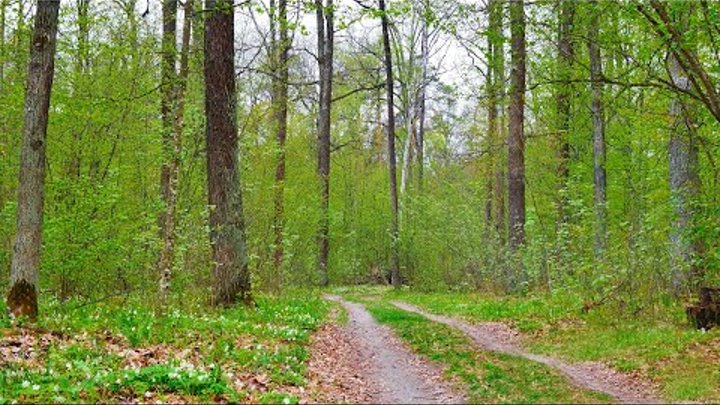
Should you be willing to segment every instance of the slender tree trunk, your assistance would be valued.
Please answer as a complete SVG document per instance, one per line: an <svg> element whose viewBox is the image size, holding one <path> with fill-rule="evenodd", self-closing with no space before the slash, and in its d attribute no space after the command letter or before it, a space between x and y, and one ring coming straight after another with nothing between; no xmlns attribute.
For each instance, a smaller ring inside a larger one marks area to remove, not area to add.
<svg viewBox="0 0 720 405"><path fill-rule="evenodd" d="M78 56L77 54L78 71L83 72L87 70L89 63L89 35L90 29L89 10L90 0L77 0L77 14L78 20L77 24L78 28Z"/></svg>
<svg viewBox="0 0 720 405"><path fill-rule="evenodd" d="M26 316L33 320L37 318L38 311L37 300L43 215L46 141L50 100L54 71L54 62L58 20L59 0L47 0L38 2L26 81L25 114L21 152L21 163L18 187L17 228L11 264L10 288L7 300L7 306L12 316Z"/></svg>
<svg viewBox="0 0 720 405"><path fill-rule="evenodd" d="M183 28L181 43L179 75L175 76L175 42L176 36L174 32L166 31L168 35L162 39L168 41L172 40L174 44L164 44L165 62L173 65L166 66L169 80L166 84L166 96L173 98L169 101L172 114L166 119L171 122L165 122L166 117L163 117L164 125L170 124L170 136L165 132L164 141L168 160L163 168L162 187L166 205L161 226L161 236L163 243L160 260L160 294L161 300L165 301L171 280L173 264L175 260L175 250L178 192L180 168L180 157L182 145L182 135L184 130L185 96L189 71L189 57L192 26L193 0L186 0L184 5ZM169 16L174 22L176 18ZM164 11L171 13L172 9ZM167 25L171 23L166 19Z"/></svg>
<svg viewBox="0 0 720 405"><path fill-rule="evenodd" d="M26 28L25 20L24 7L22 6L22 2L18 2L19 6L17 7L16 18L16 25L13 44L14 52L14 66L18 74L22 72L26 67L26 63L27 61L23 49L23 45L25 38L24 32Z"/></svg>
<svg viewBox="0 0 720 405"><path fill-rule="evenodd" d="M525 46L525 27L524 0L512 0L510 4L511 32L512 36L511 51L512 66L511 77L509 127L508 131L509 203L509 211L510 221L509 225L510 245L513 250L524 243L525 205L525 175L524 152L524 125L525 59L526 55Z"/></svg>
<svg viewBox="0 0 720 405"><path fill-rule="evenodd" d="M500 0L489 0L486 10L488 14L487 49L488 68L486 82L486 91L488 95L487 110L486 165L485 204L485 219L487 230L493 229L501 219L493 216L502 214L496 205L502 197L494 194L503 191L496 187L497 180L495 174L497 163L502 156L496 146L500 141L498 120L499 110L498 95L503 84L503 77L497 75L502 73L498 71L498 57L502 59L502 41L497 38L502 35L499 26L502 20L502 5Z"/></svg>
<svg viewBox="0 0 720 405"><path fill-rule="evenodd" d="M5 39L6 17L6 12L8 5L8 0L0 0L0 88L1 90L4 84L5 73Z"/></svg>
<svg viewBox="0 0 720 405"><path fill-rule="evenodd" d="M77 35L76 72L77 77L83 77L87 72L89 68L89 44L90 22L89 10L90 0L78 0L76 5L77 7ZM81 174L82 152L82 131L78 129L73 131L73 149L68 171L70 176L78 179ZM78 93L83 90L77 86L73 91ZM65 292L62 288L61 295L62 300L65 296Z"/></svg>
<svg viewBox="0 0 720 405"><path fill-rule="evenodd" d="M598 44L599 22L600 15L597 0L590 0L591 13L590 24L588 31L588 46L590 62L591 88L591 107L592 121L594 189L595 229L595 238L594 249L596 258L601 259L605 250L607 230L606 207L607 202L606 189L606 171L605 124L603 94L603 78L601 52Z"/></svg>
<svg viewBox="0 0 720 405"><path fill-rule="evenodd" d="M572 72L574 61L574 42L572 38L575 10L575 0L561 0L559 7L558 66L561 81L558 88L557 99L557 128L560 141L560 161L558 167L558 171L560 186L557 205L558 209L558 224L567 223L568 217L567 207L568 201L570 146L569 136L571 117L572 89Z"/></svg>
<svg viewBox="0 0 720 405"><path fill-rule="evenodd" d="M416 115L417 122L415 135L416 139L415 143L417 163L418 168L417 177L418 191L422 191L424 170L424 144L425 130L426 108L426 96L428 83L429 47L429 39L428 22L424 19L430 5L428 1L423 1L423 17L421 35L421 81L417 98Z"/></svg>
<svg viewBox="0 0 720 405"><path fill-rule="evenodd" d="M499 147L503 143L504 133L506 129L504 83L505 85L505 54L504 49L505 39L503 27L503 13L506 0L493 0L490 4L490 23L492 27L492 75L494 94L494 102L496 110L495 117L495 125L493 143L493 148L497 149L496 156L494 160L493 206L494 210L493 217L495 224L495 229L501 243L505 242L506 226L506 213L505 204L506 184L505 163L503 149Z"/></svg>
<svg viewBox="0 0 720 405"><path fill-rule="evenodd" d="M690 287L699 280L701 274L691 263L700 250L698 245L690 234L693 223L694 212L693 205L699 191L700 186L698 168L696 125L694 121L696 113L691 102L678 95L671 103L669 113L672 121L672 125L669 149L669 182L675 214L672 224L670 239L671 245L670 252L672 283L673 291L677 294L682 293L683 289ZM668 51L667 66L671 81L681 89L689 91L692 86L691 81L674 53ZM679 24L683 29L687 29L687 16L691 13L687 11Z"/></svg>
<svg viewBox="0 0 720 405"><path fill-rule="evenodd" d="M509 241L511 250L515 253L525 240L525 173L524 150L524 117L526 65L525 23L524 0L514 0L510 2L511 46L511 60L512 64L510 98L508 145L508 162L509 174L508 178L509 192ZM510 274L509 280L511 289L516 288L517 276ZM523 273L518 276L523 277Z"/></svg>
<svg viewBox="0 0 720 405"><path fill-rule="evenodd" d="M319 113L318 132L318 173L321 185L321 215L318 238L319 250L319 257L318 264L320 276L320 283L323 287L329 284L328 272L329 250L329 214L330 174L330 144L332 89L334 38L334 6L332 0L327 0L325 4L320 0L315 0L318 36L318 59L320 75Z"/></svg>
<svg viewBox="0 0 720 405"><path fill-rule="evenodd" d="M291 44L289 43L287 13L287 0L279 0L278 14L275 23L279 29L279 39L274 39L273 46L273 94L274 116L276 128L277 156L274 196L275 215L274 220L275 242L274 263L279 285L282 285L282 268L284 252L284 191L286 164L286 152L285 147L287 135L288 119L288 88L289 70L288 61Z"/></svg>
<svg viewBox="0 0 720 405"><path fill-rule="evenodd" d="M206 8L209 12L205 24L205 95L207 163L210 236L213 252L215 286L214 287L214 304L219 305L229 305L240 299L248 305L252 300L250 294L250 278L243 212L242 191L240 186L236 107L234 55L234 17L232 0L206 0Z"/></svg>
<svg viewBox="0 0 720 405"><path fill-rule="evenodd" d="M406 189L412 175L412 167L416 133L415 116L417 105L417 97L421 83L418 83L418 78L416 74L416 55L415 55L417 40L416 32L413 27L407 39L407 60L399 62L405 66L405 76L402 82L401 90L404 94L405 102L405 125L407 134L403 150L403 157L400 176L399 203L400 217L403 217L403 210L406 203ZM409 13L413 21L411 24L414 26L417 14L414 2L411 2ZM402 52L400 50L398 59L402 59Z"/></svg>
<svg viewBox="0 0 720 405"><path fill-rule="evenodd" d="M408 100L406 115L406 126L407 136L405 142L403 153L403 163L401 171L400 196L404 196L409 179L411 175L411 164L413 160L413 154L415 133L415 129L413 124L414 118L414 104ZM413 92L408 91L408 95ZM402 205L406 204L404 201ZM412 97L408 97L409 100Z"/></svg>
<svg viewBox="0 0 720 405"><path fill-rule="evenodd" d="M6 63L5 42L6 12L9 0L0 0L0 91L3 91L5 76L5 64ZM6 196L5 183L5 178L0 178L0 209L4 208ZM4 174L5 164L0 165L0 169Z"/></svg>
<svg viewBox="0 0 720 405"><path fill-rule="evenodd" d="M396 287L401 285L400 273L399 240L399 223L396 156L395 145L395 124L394 101L394 91L392 58L389 31L389 19L386 12L385 0L378 0L381 16L386 84L387 114L388 161L390 181L390 198L392 215L391 234L392 253L390 270L391 278L391 284Z"/></svg>
<svg viewBox="0 0 720 405"><path fill-rule="evenodd" d="M161 170L161 197L166 209L161 215L160 232L162 243L161 253L159 262L160 278L159 287L161 301L165 300L168 292L172 270L174 251L174 232L175 210L176 179L173 172L175 157L175 144L174 117L176 98L176 36L177 0L164 0L162 6L163 29L162 37L161 92L162 90L161 109L163 153L163 164Z"/></svg>

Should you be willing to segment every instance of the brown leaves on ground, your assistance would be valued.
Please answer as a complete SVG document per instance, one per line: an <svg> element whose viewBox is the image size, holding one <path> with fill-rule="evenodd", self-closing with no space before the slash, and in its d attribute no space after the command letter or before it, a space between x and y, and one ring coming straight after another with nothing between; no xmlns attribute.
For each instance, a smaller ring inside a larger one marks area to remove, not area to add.
<svg viewBox="0 0 720 405"><path fill-rule="evenodd" d="M34 369L41 368L44 364L44 359L48 351L52 344L63 341L58 335L48 332L39 332L34 329L22 328L3 331L0 341L0 367L5 367L11 364L14 364L26 369Z"/></svg>
<svg viewBox="0 0 720 405"><path fill-rule="evenodd" d="M301 402L338 403L370 403L373 399L375 390L361 371L368 368L366 361L361 355L357 348L358 344L353 336L344 329L333 323L328 323L313 335L310 351L311 355L308 365L308 385L305 395L301 397Z"/></svg>

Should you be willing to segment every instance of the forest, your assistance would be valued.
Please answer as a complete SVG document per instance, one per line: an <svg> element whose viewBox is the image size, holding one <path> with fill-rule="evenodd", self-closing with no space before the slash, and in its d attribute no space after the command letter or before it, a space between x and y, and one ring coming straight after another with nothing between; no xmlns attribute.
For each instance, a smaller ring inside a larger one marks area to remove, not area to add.
<svg viewBox="0 0 720 405"><path fill-rule="evenodd" d="M0 403L711 403L720 401L720 96L720 1L709 0L0 0Z"/></svg>

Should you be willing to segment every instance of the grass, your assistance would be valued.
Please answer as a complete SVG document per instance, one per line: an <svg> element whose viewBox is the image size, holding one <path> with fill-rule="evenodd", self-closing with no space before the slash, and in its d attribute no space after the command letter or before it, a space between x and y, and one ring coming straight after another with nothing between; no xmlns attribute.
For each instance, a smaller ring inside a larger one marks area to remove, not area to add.
<svg viewBox="0 0 720 405"><path fill-rule="evenodd" d="M578 295L567 293L506 297L464 293L420 294L401 291L374 290L369 293L389 299L403 300L421 306L432 312L460 317L473 322L492 321L506 321L524 333L526 344L531 351L547 354L573 361L604 361L620 371L637 372L657 382L665 399L672 401L720 401L720 371L717 366L720 359L720 333L716 330L706 332L694 330L684 318L683 308L675 303L659 304L650 310L634 315L625 313L619 306L609 305L596 308L587 313L581 311L583 301Z"/></svg>
<svg viewBox="0 0 720 405"><path fill-rule="evenodd" d="M388 325L419 354L445 366L445 375L467 389L469 403L582 403L607 402L611 399L604 395L576 388L569 383L566 378L548 367L513 356L491 353L478 350L462 333L450 327L429 321L421 316L403 311L392 306L386 301L372 300L364 301L372 315L380 322Z"/></svg>
<svg viewBox="0 0 720 405"><path fill-rule="evenodd" d="M134 398L147 402L164 401L215 402L219 401L285 403L297 402L297 387L304 385L305 362L308 357L309 336L326 318L328 306L318 295L299 292L281 297L261 296L257 298L257 308L236 307L224 309L210 309L203 305L183 303L184 308L168 308L164 315L159 316L138 297L124 301L111 301L68 310L74 303L62 305L51 301L41 302L40 333L16 335L7 318L0 318L0 393L0 403L19 402L126 402ZM4 303L0 303L0 313L4 313ZM12 354L8 360L2 357L6 353Z"/></svg>

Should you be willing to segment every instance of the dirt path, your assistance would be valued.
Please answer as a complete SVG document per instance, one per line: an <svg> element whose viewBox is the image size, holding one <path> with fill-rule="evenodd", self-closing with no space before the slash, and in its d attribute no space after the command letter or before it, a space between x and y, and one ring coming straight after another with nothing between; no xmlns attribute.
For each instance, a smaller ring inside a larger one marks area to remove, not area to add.
<svg viewBox="0 0 720 405"><path fill-rule="evenodd" d="M392 302L395 306L403 310L421 315L430 320L457 328L462 331L478 345L484 349L519 356L554 368L565 374L576 386L607 394L623 403L662 403L654 393L650 384L628 375L616 371L599 362L587 362L571 364L549 356L535 354L527 352L521 345L519 333L502 323L498 322L490 322L475 324L470 324L454 318L429 313L413 305L403 302Z"/></svg>
<svg viewBox="0 0 720 405"><path fill-rule="evenodd" d="M463 401L442 378L440 369L422 360L401 343L389 328L378 324L362 304L348 302L337 296L328 296L324 298L338 302L347 310L349 321L338 336L354 346L355 351L361 357L353 360L351 353L343 357L358 363L349 365L355 371L348 377L355 380L355 385L336 381L329 383L333 385L353 385L355 390L359 384L367 388L357 393L360 397L358 402L395 404L402 403L457 403ZM347 368L347 365L333 363L325 365L331 368L335 367ZM357 402L352 398L344 398L353 402ZM343 337L341 333L347 333L347 336Z"/></svg>

